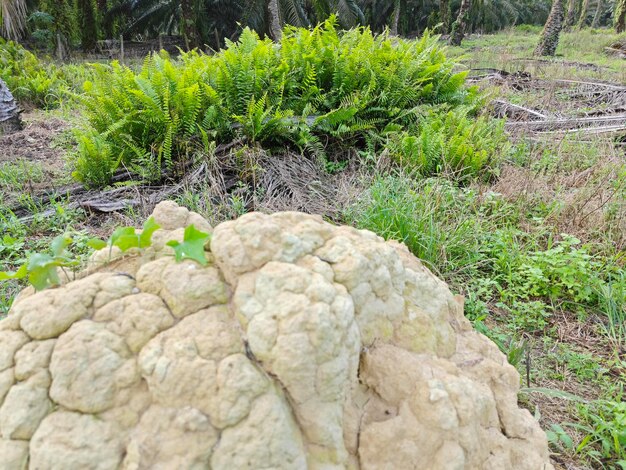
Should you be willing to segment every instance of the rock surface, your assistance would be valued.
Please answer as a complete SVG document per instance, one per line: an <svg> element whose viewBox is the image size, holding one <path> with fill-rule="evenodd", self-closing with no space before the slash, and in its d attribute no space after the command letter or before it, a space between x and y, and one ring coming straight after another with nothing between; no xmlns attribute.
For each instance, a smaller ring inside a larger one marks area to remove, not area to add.
<svg viewBox="0 0 626 470"><path fill-rule="evenodd" d="M550 469L546 437L531 415L517 406L518 374L493 343L473 330L463 315L463 303L400 244L385 241L371 233L325 223L318 217L296 213L250 214L212 229L201 217L168 201L156 207L154 217L163 226L155 233L153 246L141 253L110 258L108 249L95 253L88 268L74 282L38 293L23 291L0 328L0 469L244 469ZM182 229L191 223L203 230L213 230L206 267L189 260L176 264L165 241L182 237Z"/></svg>

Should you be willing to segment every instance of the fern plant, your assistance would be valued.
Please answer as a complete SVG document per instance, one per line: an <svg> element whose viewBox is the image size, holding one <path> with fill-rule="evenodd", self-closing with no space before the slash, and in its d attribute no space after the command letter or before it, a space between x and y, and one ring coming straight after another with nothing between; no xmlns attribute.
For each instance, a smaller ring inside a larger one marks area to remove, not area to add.
<svg viewBox="0 0 626 470"><path fill-rule="evenodd" d="M431 176L444 172L460 180L479 175L488 178L495 165L497 156L506 148L507 142L504 134L502 121L470 117L471 109L463 106L444 112L435 108L421 117L418 123L407 131L389 134L388 141L389 154L404 167L424 176Z"/></svg>
<svg viewBox="0 0 626 470"><path fill-rule="evenodd" d="M472 110L479 97L476 89L465 87L465 73L454 73L454 63L446 57L436 38L426 33L420 40L404 40L383 34L375 35L366 27L341 32L333 16L323 24L311 29L286 27L279 45L245 29L237 42L227 42L227 48L212 56L190 51L175 62L166 55L151 55L138 73L118 64L95 66L95 79L85 83L85 93L82 98L89 125L79 133L80 148L75 173L80 180L101 186L120 164L133 169L151 181L162 179L201 146L229 142L238 136L264 146L288 144L311 154L331 153L347 146L379 152L387 142L380 135L405 132L420 138L429 166L423 173L431 174L442 168L440 155L447 154L446 163L466 174L479 171L493 156L495 146L488 143L486 137L499 129L472 118ZM434 143L428 134L436 134L441 140L440 149L428 150Z"/></svg>

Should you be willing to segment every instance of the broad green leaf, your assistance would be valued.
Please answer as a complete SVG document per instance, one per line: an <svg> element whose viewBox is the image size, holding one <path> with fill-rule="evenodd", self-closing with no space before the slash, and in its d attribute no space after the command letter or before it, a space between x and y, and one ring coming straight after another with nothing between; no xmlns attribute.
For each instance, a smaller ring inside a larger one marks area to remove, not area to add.
<svg viewBox="0 0 626 470"><path fill-rule="evenodd" d="M61 256L65 250L72 242L72 238L64 234L56 237L52 240L51 245L51 250L54 256L57 257Z"/></svg>
<svg viewBox="0 0 626 470"><path fill-rule="evenodd" d="M21 279L27 276L28 272L27 265L23 264L17 271L13 272L3 272L5 271L0 272L0 281L4 280L17 279Z"/></svg>
<svg viewBox="0 0 626 470"><path fill-rule="evenodd" d="M60 281L56 269L59 264L60 263L47 254L35 253L30 258L28 262L28 277L29 281L38 291L54 285L59 285Z"/></svg>
<svg viewBox="0 0 626 470"><path fill-rule="evenodd" d="M111 245L119 247L123 252L128 250L139 246L139 238L134 227L118 227L113 233L111 237Z"/></svg>
<svg viewBox="0 0 626 470"><path fill-rule="evenodd" d="M4 245L10 246L14 244L18 241L17 239L12 237L9 235L4 235L4 236L2 240Z"/></svg>
<svg viewBox="0 0 626 470"><path fill-rule="evenodd" d="M91 248L95 250L99 250L106 247L107 246L107 242L103 240L96 238L89 238L91 239L87 240L87 245Z"/></svg>
<svg viewBox="0 0 626 470"><path fill-rule="evenodd" d="M208 264L205 253L204 248L206 244L211 238L210 234L197 230L194 225L190 225L185 229L183 243L173 240L167 242L167 245L172 247L175 253L176 261L179 262L185 259L191 259L199 263L204 266Z"/></svg>
<svg viewBox="0 0 626 470"><path fill-rule="evenodd" d="M115 230L112 235L110 240L111 246L117 246L124 252L132 248L145 248L151 246L153 233L161 227L154 221L153 216L146 220L143 226L142 232L139 235L134 227L121 227Z"/></svg>
<svg viewBox="0 0 626 470"><path fill-rule="evenodd" d="M153 217L149 217L144 223L141 235L139 237L139 248L145 248L151 246L152 242L152 234L161 227L155 221Z"/></svg>

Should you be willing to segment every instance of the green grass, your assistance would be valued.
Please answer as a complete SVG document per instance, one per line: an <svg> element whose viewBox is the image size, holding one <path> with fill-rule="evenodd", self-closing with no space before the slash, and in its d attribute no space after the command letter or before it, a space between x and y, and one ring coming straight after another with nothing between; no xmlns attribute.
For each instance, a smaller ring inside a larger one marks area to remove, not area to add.
<svg viewBox="0 0 626 470"><path fill-rule="evenodd" d="M461 47L450 48L451 57L464 57L463 64L469 68L493 67L511 72L520 70L530 72L533 76L545 78L559 78L614 81L620 83L626 83L626 70L623 59L605 53L604 48L618 41L626 39L626 34L617 34L611 29L586 29L562 33L556 55L549 63L532 61L534 49L538 41L538 34L534 28L529 32L518 27L506 30L496 35L487 35L465 40ZM581 64L591 64L596 67L575 66L564 62L577 62Z"/></svg>
<svg viewBox="0 0 626 470"><path fill-rule="evenodd" d="M44 179L44 173L40 163L32 162L22 161L18 163L6 162L0 163L0 189L7 191L20 191L28 186L29 183L41 183Z"/></svg>

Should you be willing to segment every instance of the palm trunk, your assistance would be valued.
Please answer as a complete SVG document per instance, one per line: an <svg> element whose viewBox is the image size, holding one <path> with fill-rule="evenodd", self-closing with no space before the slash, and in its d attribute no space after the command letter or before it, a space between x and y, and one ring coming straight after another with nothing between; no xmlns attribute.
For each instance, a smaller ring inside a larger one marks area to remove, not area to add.
<svg viewBox="0 0 626 470"><path fill-rule="evenodd" d="M598 0L597 5L597 6L591 26L593 28L598 28L599 26L600 21L604 8L604 1L602 0Z"/></svg>
<svg viewBox="0 0 626 470"><path fill-rule="evenodd" d="M0 135L12 133L22 129L22 123L20 117L20 111L15 100L5 82L0 78Z"/></svg>
<svg viewBox="0 0 626 470"><path fill-rule="evenodd" d="M460 46L465 35L469 13L471 6L471 0L461 0L461 4L457 18L452 27L449 43L454 46Z"/></svg>
<svg viewBox="0 0 626 470"><path fill-rule="evenodd" d="M589 6L589 0L583 0L583 2L580 14L577 25L577 28L580 29L586 24Z"/></svg>
<svg viewBox="0 0 626 470"><path fill-rule="evenodd" d="M96 16L93 1L91 0L78 0L77 4L80 16L81 46L84 51L89 52L95 50L97 43L97 29Z"/></svg>
<svg viewBox="0 0 626 470"><path fill-rule="evenodd" d="M269 33L273 40L278 41L282 38L282 31L279 10L278 0L269 0L266 6L266 12L268 20Z"/></svg>
<svg viewBox="0 0 626 470"><path fill-rule="evenodd" d="M398 36L398 29L400 17L400 13L401 7L400 0L395 0L395 4L394 9L392 15L392 21L390 30L390 34L394 36Z"/></svg>
<svg viewBox="0 0 626 470"><path fill-rule="evenodd" d="M580 2L577 0L568 0L568 4L567 13L565 18L564 27L568 29L572 27L574 25L576 14L576 10L577 4Z"/></svg>
<svg viewBox="0 0 626 470"><path fill-rule="evenodd" d="M446 35L449 31L449 18L450 14L449 9L449 0L441 0L439 5L440 9L439 13L440 21L442 24L442 33Z"/></svg>
<svg viewBox="0 0 626 470"><path fill-rule="evenodd" d="M200 45L193 5L193 0L181 0L181 8L183 27L183 34L186 44L187 49L192 49L198 47Z"/></svg>
<svg viewBox="0 0 626 470"><path fill-rule="evenodd" d="M614 22L617 33L621 33L626 31L626 0L616 0Z"/></svg>
<svg viewBox="0 0 626 470"><path fill-rule="evenodd" d="M540 38L540 40L535 50L535 55L542 56L554 56L558 45L560 33L563 25L563 0L553 0L553 3L550 14L547 20Z"/></svg>

